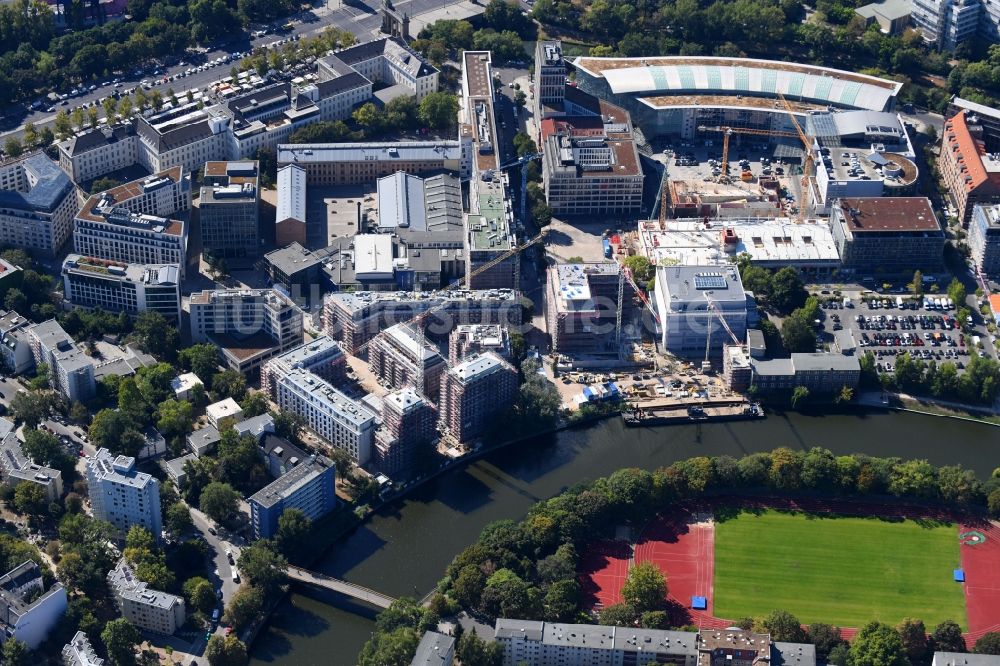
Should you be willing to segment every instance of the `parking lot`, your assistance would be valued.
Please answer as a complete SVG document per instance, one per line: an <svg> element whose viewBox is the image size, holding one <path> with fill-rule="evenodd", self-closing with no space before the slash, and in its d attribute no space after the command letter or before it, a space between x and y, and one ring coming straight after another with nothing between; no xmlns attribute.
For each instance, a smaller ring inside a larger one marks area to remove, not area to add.
<svg viewBox="0 0 1000 666"><path fill-rule="evenodd" d="M963 332L963 322L958 322L953 307L949 309L939 296L928 301L899 297L882 296L848 303L837 299L822 304L824 311L822 339L830 340L841 330L850 330L861 353L871 351L876 357L876 369L880 372L893 373L897 357L906 351L912 358L939 363L948 361L954 363L961 373L968 361L971 353L982 353L977 350L970 350Z"/></svg>

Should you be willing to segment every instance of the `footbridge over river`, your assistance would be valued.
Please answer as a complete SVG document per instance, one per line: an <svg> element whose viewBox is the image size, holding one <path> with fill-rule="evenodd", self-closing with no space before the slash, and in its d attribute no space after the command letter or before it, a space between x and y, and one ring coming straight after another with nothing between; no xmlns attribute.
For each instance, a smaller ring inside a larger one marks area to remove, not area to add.
<svg viewBox="0 0 1000 666"><path fill-rule="evenodd" d="M368 588L323 574L292 566L288 566L286 574L290 579L330 590L370 604L380 608L387 609L396 599Z"/></svg>

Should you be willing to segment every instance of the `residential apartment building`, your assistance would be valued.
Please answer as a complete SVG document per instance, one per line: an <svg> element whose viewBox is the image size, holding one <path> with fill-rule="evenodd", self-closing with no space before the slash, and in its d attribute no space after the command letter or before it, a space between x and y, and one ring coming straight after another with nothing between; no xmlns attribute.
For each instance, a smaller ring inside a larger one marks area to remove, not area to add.
<svg viewBox="0 0 1000 666"><path fill-rule="evenodd" d="M981 134L978 138L984 142L985 153L994 153L1000 151L1000 109L989 106L955 96L953 96L944 115L947 120L964 111L968 113L968 117L974 117L978 126L981 130Z"/></svg>
<svg viewBox="0 0 1000 666"><path fill-rule="evenodd" d="M957 211L962 224L967 227L971 219L973 207L977 204L1000 204L1000 158L994 153L986 152L983 128L975 115L963 109L953 117L946 119L942 133L938 168L942 183Z"/></svg>
<svg viewBox="0 0 1000 666"><path fill-rule="evenodd" d="M436 435L437 412L429 401L412 388L406 387L391 392L382 398L382 427L376 432L372 463L373 467L382 473L392 477L405 472L413 467L421 450L427 448Z"/></svg>
<svg viewBox="0 0 1000 666"><path fill-rule="evenodd" d="M436 348L426 342L422 337L421 332L407 324L397 324L383 331L368 348L369 367L378 379L391 388L397 389L409 386L414 387L433 402L437 402L441 376L447 364Z"/></svg>
<svg viewBox="0 0 1000 666"><path fill-rule="evenodd" d="M86 474L89 494L95 518L109 522L123 535L134 525L139 525L147 529L157 541L161 538L162 526L159 487L157 479L145 473L137 471L135 458L121 455L113 456L106 448L100 448L95 455L86 458Z"/></svg>
<svg viewBox="0 0 1000 666"><path fill-rule="evenodd" d="M707 344L711 355L718 356L723 345L732 341L726 327L740 341L744 340L748 318L747 298L738 272L734 266L658 266L656 270L654 303L660 319L662 345L670 353L687 358L704 358Z"/></svg>
<svg viewBox="0 0 1000 666"><path fill-rule="evenodd" d="M30 326L27 330L27 334L35 365L48 364L54 387L71 402L76 401L85 402L96 395L96 383L95 376L96 362L84 353L54 319Z"/></svg>
<svg viewBox="0 0 1000 666"><path fill-rule="evenodd" d="M499 324L463 324L455 327L449 335L449 363L456 365L470 356L490 352L494 352L502 358L510 360L512 354L509 331L506 327Z"/></svg>
<svg viewBox="0 0 1000 666"><path fill-rule="evenodd" d="M340 49L317 61L321 71L340 72L348 68L358 73L371 82L391 86L396 85L413 95L420 101L428 94L437 91L439 72L420 55L411 49L404 40L398 37L386 37Z"/></svg>
<svg viewBox="0 0 1000 666"><path fill-rule="evenodd" d="M252 531L255 539L270 538L277 532L279 518L284 511L291 508L299 509L312 521L316 521L331 512L337 505L335 489L335 468L331 461L312 455L295 466L249 498Z"/></svg>
<svg viewBox="0 0 1000 666"><path fill-rule="evenodd" d="M456 639L452 636L434 631L426 631L422 637L410 666L451 666L454 662Z"/></svg>
<svg viewBox="0 0 1000 666"><path fill-rule="evenodd" d="M967 237L972 259L977 270L988 276L1000 276L1000 205L975 205Z"/></svg>
<svg viewBox="0 0 1000 666"><path fill-rule="evenodd" d="M258 370L270 358L302 343L303 327L302 311L287 297L273 289L233 289L229 290L208 290L192 294L189 302L192 343L212 341L220 347L225 365L244 373Z"/></svg>
<svg viewBox="0 0 1000 666"><path fill-rule="evenodd" d="M327 442L346 451L363 467L371 458L373 438L378 424L376 415L358 401L353 400L326 381L306 370L295 368L276 380L275 401L280 409L293 412L302 416L310 429Z"/></svg>
<svg viewBox="0 0 1000 666"><path fill-rule="evenodd" d="M431 294L407 292L339 292L326 295L324 305L324 332L330 337L340 341L345 351L352 354L381 331L396 324L408 321L417 315L433 308L434 312L425 323L430 338L447 334L457 325L498 323L507 326L520 325L522 312L519 301L519 293L511 289L466 290L455 289Z"/></svg>
<svg viewBox="0 0 1000 666"><path fill-rule="evenodd" d="M114 569L110 571L107 577L109 587L113 593L119 610L124 618L140 629L163 635L171 635L181 628L186 618L184 598L168 593L150 588L146 582L140 580L133 569L123 557Z"/></svg>
<svg viewBox="0 0 1000 666"><path fill-rule="evenodd" d="M98 657L89 640L88 636L83 631L77 631L69 643L64 646L62 653L63 666L104 666L104 661L102 658Z"/></svg>
<svg viewBox="0 0 1000 666"><path fill-rule="evenodd" d="M4 368L13 375L19 375L31 369L34 364L34 360L28 328L32 325L31 321L20 315L15 311L0 311L0 355Z"/></svg>
<svg viewBox="0 0 1000 666"><path fill-rule="evenodd" d="M192 198L190 175L178 166L149 177L127 183L90 197L77 214L74 221L74 249L77 254L130 264L176 264L183 270L186 260L188 233L188 222L173 216L190 210Z"/></svg>
<svg viewBox="0 0 1000 666"><path fill-rule="evenodd" d="M32 561L26 561L0 577L0 634L6 639L14 639L25 643L29 649L36 650L45 641L49 634L56 626L67 609L67 593L60 583L56 582L46 591L41 569L38 564Z"/></svg>
<svg viewBox="0 0 1000 666"><path fill-rule="evenodd" d="M259 214L260 200L258 163L254 161L235 162L209 162L205 164L203 185L200 192L200 222L203 255L223 258L254 259L261 253L262 243L259 226Z"/></svg>
<svg viewBox="0 0 1000 666"><path fill-rule="evenodd" d="M259 442L257 450L258 456L262 461L270 475L275 478L280 477L290 471L296 466L310 459L311 455L300 449L287 440L274 435L273 431L265 433Z"/></svg>
<svg viewBox="0 0 1000 666"><path fill-rule="evenodd" d="M346 382L347 358L338 342L327 336L323 335L291 349L269 360L263 367L261 373L261 389L274 400L276 393L276 386L278 379L293 369L301 369L311 373L335 386L342 385Z"/></svg>
<svg viewBox="0 0 1000 666"><path fill-rule="evenodd" d="M12 488L22 483L34 483L41 487L45 493L48 502L56 502L62 497L63 486L61 471L53 469L37 464L24 454L21 443L14 432L14 422L0 416L0 476L5 484Z"/></svg>
<svg viewBox="0 0 1000 666"><path fill-rule="evenodd" d="M109 312L124 312L132 317L147 311L159 312L169 320L180 321L180 269L177 264L156 265L127 264L71 254L63 261L62 270L65 300L73 305L86 308L99 308Z"/></svg>
<svg viewBox="0 0 1000 666"><path fill-rule="evenodd" d="M305 172L307 185L352 185L373 183L379 178L401 171L418 175L425 174L432 175L442 172L461 173L462 149L459 141L413 141L407 142L335 143L319 144L280 144L277 152L279 169L291 164L300 167Z"/></svg>
<svg viewBox="0 0 1000 666"><path fill-rule="evenodd" d="M831 210L831 227L843 268L863 273L911 275L917 269L927 272L942 270L945 235L928 199L923 197L880 197L876 198L841 198Z"/></svg>
<svg viewBox="0 0 1000 666"><path fill-rule="evenodd" d="M500 618L496 620L494 638L503 648L503 666L543 666L549 664L586 664L590 666L620 666L636 664L676 664L686 666L749 666L753 664L797 664L801 666L816 666L815 646L811 644L776 642L769 635L734 629L691 632L582 624L568 624Z"/></svg>
<svg viewBox="0 0 1000 666"><path fill-rule="evenodd" d="M553 348L560 353L591 353L617 350L616 328L618 307L619 266L615 261L578 264L556 264L549 267L545 303L545 313L548 331L552 339ZM627 283L623 290L623 311L631 311L634 291Z"/></svg>
<svg viewBox="0 0 1000 666"><path fill-rule="evenodd" d="M231 397L227 397L221 400L206 406L205 415L209 425L222 432L228 429L243 419L243 412L238 402Z"/></svg>
<svg viewBox="0 0 1000 666"><path fill-rule="evenodd" d="M440 415L439 428L461 442L469 441L484 434L495 418L503 414L510 406L516 396L518 385L517 371L508 362L491 352L478 356L472 357L448 369L442 377L438 407Z"/></svg>
<svg viewBox="0 0 1000 666"><path fill-rule="evenodd" d="M5 159L0 164L0 245L18 247L50 257L56 255L72 234L72 220L79 207L75 185L63 171L43 153L37 152L22 157Z"/></svg>
<svg viewBox="0 0 1000 666"><path fill-rule="evenodd" d="M1000 41L1000 7L990 0L913 0L911 11L912 20L922 34L926 42L941 50L952 51L962 44L976 39L994 43Z"/></svg>
<svg viewBox="0 0 1000 666"><path fill-rule="evenodd" d="M556 215L623 215L638 211L642 203L643 175L628 111L602 100L600 104L602 112L603 129L599 135L589 131L575 131L572 117L561 119L550 134L548 125L542 127L542 168L546 199Z"/></svg>

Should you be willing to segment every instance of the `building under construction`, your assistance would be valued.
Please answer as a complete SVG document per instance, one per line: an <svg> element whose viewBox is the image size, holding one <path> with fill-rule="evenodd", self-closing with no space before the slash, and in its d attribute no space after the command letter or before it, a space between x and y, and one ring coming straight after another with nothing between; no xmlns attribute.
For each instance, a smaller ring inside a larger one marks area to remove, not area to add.
<svg viewBox="0 0 1000 666"><path fill-rule="evenodd" d="M383 330L412 318L431 309L437 308L424 324L427 335L432 339L445 336L457 325L466 324L499 323L506 326L520 325L522 317L519 292L509 289L492 289L488 290L445 290L431 293L405 292L340 292L327 295L324 306L324 333L340 341L343 348L348 354L353 354Z"/></svg>
<svg viewBox="0 0 1000 666"><path fill-rule="evenodd" d="M448 369L442 376L440 398L438 407L440 415L439 428L459 442L467 442L483 435L490 424L507 410L514 401L518 388L518 376L514 367L494 353L488 352L482 355L473 357Z"/></svg>
<svg viewBox="0 0 1000 666"><path fill-rule="evenodd" d="M385 330L383 335L378 336L369 347L369 367L378 378L394 389L413 387L433 401L437 401L440 387L441 376L447 364L436 348L426 343L419 329L406 323L395 325Z"/></svg>
<svg viewBox="0 0 1000 666"><path fill-rule="evenodd" d="M382 399L382 426L376 433L372 462L377 471L392 477L405 472L413 467L421 450L429 445L435 436L437 412L430 402L411 388L407 387L390 393Z"/></svg>
<svg viewBox="0 0 1000 666"><path fill-rule="evenodd" d="M449 363L454 364L459 363L472 355L485 353L491 351L508 360L511 356L510 336L507 328L499 324L468 324L458 326L449 334Z"/></svg>
<svg viewBox="0 0 1000 666"><path fill-rule="evenodd" d="M546 320L553 347L561 354L583 354L618 353L619 340L618 321L618 309L620 303L623 321L630 321L635 311L633 300L635 293L628 281L621 284L620 264L613 262L558 264L549 267L545 305Z"/></svg>

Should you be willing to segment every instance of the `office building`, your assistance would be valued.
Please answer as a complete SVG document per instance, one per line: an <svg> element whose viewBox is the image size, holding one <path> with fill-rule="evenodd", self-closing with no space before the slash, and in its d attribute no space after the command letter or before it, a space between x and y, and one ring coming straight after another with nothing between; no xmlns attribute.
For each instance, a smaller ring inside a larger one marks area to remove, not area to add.
<svg viewBox="0 0 1000 666"><path fill-rule="evenodd" d="M914 3L908 0L880 0L854 9L855 13L864 20L866 29L869 25L877 23L881 32L888 35L895 36L901 35L910 24Z"/></svg>
<svg viewBox="0 0 1000 666"><path fill-rule="evenodd" d="M86 463L86 474L89 494L95 519L108 521L124 536L132 526L139 525L147 529L156 540L160 540L162 529L159 483L153 476L136 470L134 458L121 455L115 457L106 449L100 448L94 456L88 456Z"/></svg>
<svg viewBox="0 0 1000 666"><path fill-rule="evenodd" d="M754 353L743 345L726 344L723 350L723 377L728 388L736 392L746 392L751 386L761 393L785 391L790 392L801 386L816 394L836 394L844 388L857 389L860 383L860 361L855 355L839 352L821 352L793 353L787 358L770 358Z"/></svg>
<svg viewBox="0 0 1000 666"><path fill-rule="evenodd" d="M275 224L275 243L279 248L294 243L302 245L306 243L307 205L307 195L306 172L300 167L294 164L290 164L279 169L277 173L277 202Z"/></svg>
<svg viewBox="0 0 1000 666"><path fill-rule="evenodd" d="M61 471L37 464L24 454L21 443L14 433L14 423L7 419L0 416L0 475L7 486L13 488L22 483L34 483L41 487L45 493L48 502L55 502L61 499L63 488Z"/></svg>
<svg viewBox="0 0 1000 666"><path fill-rule="evenodd" d="M28 338L36 367L43 363L48 365L54 387L70 402L76 401L85 402L96 395L96 385L95 374L96 362L77 346L73 340L61 327L54 318L41 323L32 325L27 330Z"/></svg>
<svg viewBox="0 0 1000 666"><path fill-rule="evenodd" d="M499 324L468 324L456 326L449 335L449 363L454 365L464 360L469 356L492 352L509 361L512 355L509 332L507 328Z"/></svg>
<svg viewBox="0 0 1000 666"><path fill-rule="evenodd" d="M199 206L202 246L202 251L205 256L230 259L252 259L260 255L261 241L259 226L259 207L260 201L258 163L254 161L234 162L207 162L204 169L204 184L201 189Z"/></svg>
<svg viewBox="0 0 1000 666"><path fill-rule="evenodd" d="M977 138L981 139L987 153L993 153L1000 152L1000 109L989 106L955 96L953 96L944 115L946 119L951 118L960 113L966 112L968 118L975 118L976 124L981 129L981 135Z"/></svg>
<svg viewBox="0 0 1000 666"><path fill-rule="evenodd" d="M620 666L626 664L679 664L685 666L748 666L760 664L797 664L801 666L816 666L815 645L772 641L770 635L733 629L691 632L582 624L565 624L500 618L496 620L494 638L503 648L503 666L538 666L559 663L599 666Z"/></svg>
<svg viewBox="0 0 1000 666"><path fill-rule="evenodd" d="M843 268L862 273L910 275L917 269L927 272L942 270L945 235L927 198L919 197L881 197L870 198L840 199L831 212L831 226Z"/></svg>
<svg viewBox="0 0 1000 666"><path fill-rule="evenodd" d="M643 175L629 114L623 109L608 102L600 101L601 115L599 129L593 128L593 118L588 116L578 119L571 117L545 121L542 127L543 154L542 167L546 199L554 214L567 216L586 215L623 215L638 211L642 203Z"/></svg>
<svg viewBox="0 0 1000 666"><path fill-rule="evenodd" d="M186 262L189 223L178 215L191 210L191 176L179 166L140 180L130 182L91 196L75 216L73 236L75 252L81 255L130 264L178 264L182 270Z"/></svg>
<svg viewBox="0 0 1000 666"><path fill-rule="evenodd" d="M335 386L343 385L346 381L347 359L339 343L327 336L323 335L289 350L271 359L263 366L261 374L261 390L274 399L277 380L294 368L301 369L311 373Z"/></svg>
<svg viewBox="0 0 1000 666"><path fill-rule="evenodd" d="M345 292L329 294L324 299L324 332L329 336L340 341L345 351L352 354L381 331L396 324L408 321L417 315L433 308L434 312L424 324L431 337L446 334L458 325L498 323L507 326L520 325L522 312L518 292L508 289L482 290L460 290L456 289L432 294L407 292Z"/></svg>
<svg viewBox="0 0 1000 666"><path fill-rule="evenodd" d="M442 377L438 407L440 415L439 428L460 442L467 442L484 434L492 423L510 407L516 396L518 385L517 371L507 362L492 352L488 352L480 356L472 357L448 369Z"/></svg>
<svg viewBox="0 0 1000 666"><path fill-rule="evenodd" d="M209 405L206 408L205 414L209 424L217 429L221 432L227 429L242 419L243 413L239 404L232 397L227 398Z"/></svg>
<svg viewBox="0 0 1000 666"><path fill-rule="evenodd" d="M268 359L301 343L303 334L303 312L287 297L273 289L231 289L227 290L208 290L192 294L189 302L192 343L213 342L220 347L225 365L244 373L257 371Z"/></svg>
<svg viewBox="0 0 1000 666"><path fill-rule="evenodd" d="M977 270L988 276L1000 276L1000 205L976 205L974 209L967 236L972 259Z"/></svg>
<svg viewBox="0 0 1000 666"><path fill-rule="evenodd" d="M383 474L391 477L404 473L413 467L421 450L427 448L435 436L437 413L433 406L426 398L409 386L391 392L382 398L382 427L376 432L372 463L373 467Z"/></svg>
<svg viewBox="0 0 1000 666"><path fill-rule="evenodd" d="M28 371L33 367L34 361L28 329L32 322L14 311L0 311L0 354L4 368L11 374L16 376Z"/></svg>
<svg viewBox="0 0 1000 666"><path fill-rule="evenodd" d="M386 385L395 389L411 386L436 403L440 386L440 378L447 364L436 348L426 342L421 331L407 324L397 324L383 331L368 348L369 360L369 367L378 379Z"/></svg>
<svg viewBox="0 0 1000 666"><path fill-rule="evenodd" d="M25 643L30 650L38 649L58 623L67 608L67 593L60 583L56 582L46 591L41 569L38 564L32 561L26 561L0 577L0 630L4 639L14 639Z"/></svg>
<svg viewBox="0 0 1000 666"><path fill-rule="evenodd" d="M335 490L335 466L328 460L314 455L296 465L249 498L252 531L255 539L270 538L277 532L279 518L284 511L291 508L296 508L302 511L309 520L315 521L330 513L337 505Z"/></svg>
<svg viewBox="0 0 1000 666"><path fill-rule="evenodd" d="M140 580L124 557L107 576L108 585L114 595L119 610L124 618L140 629L163 635L171 635L181 628L186 618L184 600L178 596L150 588L146 582Z"/></svg>
<svg viewBox="0 0 1000 666"><path fill-rule="evenodd" d="M619 274L619 265L614 262L578 264L558 264L548 267L548 287L545 297L545 313L548 331L552 339L553 348L560 353L572 354L594 353L611 351L617 353L616 325L617 321ZM623 311L631 312L634 290L626 283L623 292Z"/></svg>
<svg viewBox="0 0 1000 666"><path fill-rule="evenodd" d="M70 237L72 230L72 220L79 207L75 185L62 170L43 153L37 152L25 156L5 159L0 164L0 245L18 247L50 257L55 256Z"/></svg>
<svg viewBox="0 0 1000 666"><path fill-rule="evenodd" d="M451 636L434 631L426 631L422 637L410 666L451 666L454 662L456 639Z"/></svg>
<svg viewBox="0 0 1000 666"><path fill-rule="evenodd" d="M280 409L293 412L302 416L308 427L320 437L336 447L344 449L363 467L370 461L374 432L377 426L376 415L357 401L353 400L326 381L304 369L294 368L278 378L275 385L275 401Z"/></svg>
<svg viewBox="0 0 1000 666"><path fill-rule="evenodd" d="M160 265L128 264L70 253L63 262L62 273L65 300L76 306L92 309L99 308L107 312L123 312L133 317L147 311L160 312L167 320L180 321L180 268L178 264Z"/></svg>
<svg viewBox="0 0 1000 666"><path fill-rule="evenodd" d="M962 110L953 117L946 119L942 133L938 167L943 184L963 226L968 227L975 204L1000 204L1000 157L995 153L987 153L984 138L984 131L977 116L966 110Z"/></svg>
<svg viewBox="0 0 1000 666"><path fill-rule="evenodd" d="M341 72L346 68L352 69L368 80L386 87L398 86L401 94L414 95L419 102L428 94L437 91L439 72L419 54L411 49L402 38L393 36L378 39L343 48L317 61L320 70L327 70L328 73Z"/></svg>
<svg viewBox="0 0 1000 666"><path fill-rule="evenodd" d="M264 254L264 265L271 283L285 292L298 304L309 304L319 302L322 293L326 291L324 265L326 258L325 253L309 251L295 240L286 246Z"/></svg>
<svg viewBox="0 0 1000 666"><path fill-rule="evenodd" d="M959 45L976 39L994 43L1000 40L1000 10L989 0L913 0L911 17L914 23L928 44L945 51L954 51Z"/></svg>
<svg viewBox="0 0 1000 666"><path fill-rule="evenodd" d="M63 666L104 666L104 660L98 657L85 633L78 630L69 643L65 645L62 651Z"/></svg>
<svg viewBox="0 0 1000 666"><path fill-rule="evenodd" d="M534 103L535 108L534 116L539 123L545 118L555 114L562 114L566 85L566 65L562 55L561 43L557 41L544 41L540 40L536 42L535 55L534 84L535 88Z"/></svg>
<svg viewBox="0 0 1000 666"><path fill-rule="evenodd" d="M180 98L178 104L149 115L136 119L137 162L154 174L180 165L189 173L201 169L206 162L228 159L232 134L232 119L215 106L204 107L203 94L199 92L194 99Z"/></svg>
<svg viewBox="0 0 1000 666"><path fill-rule="evenodd" d="M723 345L733 341L730 332L740 343L744 339L748 316L747 299L738 271L731 265L727 267L715 266L658 266L656 270L654 303L659 316L661 328L661 345L671 353L683 357L704 359L707 349L710 356L718 356Z"/></svg>
<svg viewBox="0 0 1000 666"><path fill-rule="evenodd" d="M460 173L461 155L460 141L433 141L306 144L280 144L277 153L279 167L295 165L305 171L307 185L351 185L373 183L379 178L400 171L418 175L425 174L433 175L442 172Z"/></svg>
<svg viewBox="0 0 1000 666"><path fill-rule="evenodd" d="M194 373L183 373L171 380L171 388L174 393L174 397L178 400L187 400L191 399L193 390L200 386L204 390L204 385L201 379Z"/></svg>
<svg viewBox="0 0 1000 666"><path fill-rule="evenodd" d="M56 144L59 150L59 166L75 183L85 183L108 173L135 165L138 161L138 150L134 121L128 121L109 127L105 127L77 134Z"/></svg>

